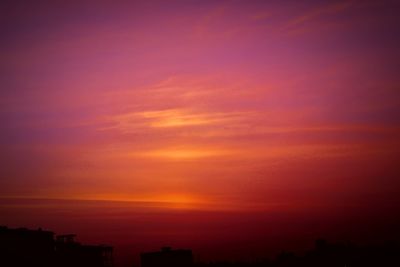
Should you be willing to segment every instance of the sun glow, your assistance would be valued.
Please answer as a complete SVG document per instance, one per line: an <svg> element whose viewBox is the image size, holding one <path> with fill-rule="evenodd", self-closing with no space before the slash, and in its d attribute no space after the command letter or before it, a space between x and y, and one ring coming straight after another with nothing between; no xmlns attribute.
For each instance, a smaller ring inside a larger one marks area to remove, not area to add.
<svg viewBox="0 0 400 267"><path fill-rule="evenodd" d="M188 126L201 125L213 123L216 119L209 118L203 114L193 114L187 111L183 110L175 109L170 110L156 111L144 112L140 114L143 118L151 119L150 126L156 128L171 127L179 127Z"/></svg>
<svg viewBox="0 0 400 267"><path fill-rule="evenodd" d="M178 193L174 194L159 194L140 195L110 194L101 194L81 196L76 199L80 200L103 201L110 201L130 203L144 207L152 208L173 209L204 209L210 205L213 202L203 197L187 194Z"/></svg>
<svg viewBox="0 0 400 267"><path fill-rule="evenodd" d="M99 129L106 130L114 129L124 133L137 132L140 130L160 130L168 128L172 129L175 128L179 130L184 128L189 129L195 127L217 126L220 127L224 125L233 125L240 126L244 121L258 114L257 113L248 111L238 112L228 111L218 112L200 109L182 108L170 108L172 109L149 110L137 112L129 112L107 116L103 119L111 125Z"/></svg>
<svg viewBox="0 0 400 267"><path fill-rule="evenodd" d="M175 160L189 160L206 158L226 155L229 152L221 150L203 149L183 149L167 148L165 149L159 150L155 150L143 153L143 156L153 158L159 158Z"/></svg>

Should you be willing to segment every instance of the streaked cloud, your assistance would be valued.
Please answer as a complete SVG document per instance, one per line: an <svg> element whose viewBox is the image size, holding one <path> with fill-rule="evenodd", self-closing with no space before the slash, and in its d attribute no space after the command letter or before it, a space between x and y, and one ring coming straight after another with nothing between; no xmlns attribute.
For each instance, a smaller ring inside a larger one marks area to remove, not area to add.
<svg viewBox="0 0 400 267"><path fill-rule="evenodd" d="M187 109L169 109L165 110L156 110L140 112L136 112L116 115L106 118L106 120L115 125L104 128L107 129L115 129L124 133L134 132L140 130L140 128L170 128L193 127L199 126L220 125L224 124L235 123L248 117L252 113L248 112L197 112Z"/></svg>

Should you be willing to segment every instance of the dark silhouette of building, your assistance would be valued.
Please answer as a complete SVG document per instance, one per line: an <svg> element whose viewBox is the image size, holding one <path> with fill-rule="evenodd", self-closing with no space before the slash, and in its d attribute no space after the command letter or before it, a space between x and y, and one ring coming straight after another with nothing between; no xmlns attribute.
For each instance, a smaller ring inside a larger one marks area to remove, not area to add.
<svg viewBox="0 0 400 267"><path fill-rule="evenodd" d="M296 255L296 253L284 251L277 255L276 259L270 260L266 259L262 261L248 262L218 262L196 263L196 267L378 267L396 267L400 266L400 248L399 243L392 241L380 245L358 246L348 242L342 243L331 243L319 238L315 243L314 249L309 251L302 255Z"/></svg>
<svg viewBox="0 0 400 267"><path fill-rule="evenodd" d="M66 235L59 235L56 237L55 246L57 258L59 262L59 266L65 267L70 266L100 267L112 267L112 247L103 245L94 246L92 245L83 245L75 241L76 235L72 234Z"/></svg>
<svg viewBox="0 0 400 267"><path fill-rule="evenodd" d="M103 245L96 246L92 245L83 245L75 241L75 235L61 235L54 239L54 233L50 231L36 230L29 230L25 228L11 229L4 227L0 227L0 266L13 267L20 267L24 266L35 267L89 267L112 267L112 247Z"/></svg>
<svg viewBox="0 0 400 267"><path fill-rule="evenodd" d="M36 230L29 230L25 228L11 229L1 226L0 229L0 266L29 266L33 267L46 266L51 266L55 259L54 242L54 233L50 231Z"/></svg>
<svg viewBox="0 0 400 267"><path fill-rule="evenodd" d="M377 245L359 246L348 242L340 243L331 243L318 238L313 249L301 255L297 255L291 252L281 252L276 258L271 260L265 259L252 262L200 262L194 263L192 251L183 249L173 250L167 246L160 251L143 253L140 256L142 267L264 267L377 267L400 267L400 243L392 241ZM12 229L0 226L0 267L109 267L113 267L112 247L103 245L85 245L75 241L75 234L55 236L53 232L40 229L34 230L23 228Z"/></svg>
<svg viewBox="0 0 400 267"><path fill-rule="evenodd" d="M140 257L141 259L141 266L144 267L189 267L193 266L193 256L191 250L183 249L173 250L169 247L165 247L160 250L162 251L153 252L141 253Z"/></svg>

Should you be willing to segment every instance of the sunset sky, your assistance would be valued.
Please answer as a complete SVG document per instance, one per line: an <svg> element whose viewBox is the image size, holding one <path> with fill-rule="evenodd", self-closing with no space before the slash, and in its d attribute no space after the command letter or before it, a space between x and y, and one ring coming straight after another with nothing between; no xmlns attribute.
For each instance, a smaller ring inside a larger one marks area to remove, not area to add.
<svg viewBox="0 0 400 267"><path fill-rule="evenodd" d="M163 214L160 221L187 225L187 213L198 221L203 213L212 214L209 218L215 232L244 213L250 213L251 225L263 228L254 221L268 222L273 214L287 214L300 221L312 213L331 211L337 214L373 214L400 207L400 63L400 4L396 1L193 1L2 1L0 5L0 85L0 159L0 195L2 199L0 223L12 226L50 227L54 230L79 231L80 227L46 222L46 214L39 222L32 206L53 209L62 200L76 201L70 210L70 216L95 212L84 200L123 202L129 216L153 210ZM155 233L185 234L156 224L139 233L144 240ZM191 235L179 244L188 247L211 242L211 237L198 240ZM30 208L21 213L16 211L23 199L47 200L48 205L29 201ZM243 229L248 226L242 217L233 229ZM111 237L102 237L108 242L117 242ZM200 229L196 225L189 231ZM219 214L229 214L229 219Z"/></svg>

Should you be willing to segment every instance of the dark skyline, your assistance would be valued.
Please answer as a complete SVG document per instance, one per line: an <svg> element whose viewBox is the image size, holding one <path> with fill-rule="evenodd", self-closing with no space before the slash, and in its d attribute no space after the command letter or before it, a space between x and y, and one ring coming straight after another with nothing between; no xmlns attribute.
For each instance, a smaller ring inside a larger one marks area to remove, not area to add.
<svg viewBox="0 0 400 267"><path fill-rule="evenodd" d="M331 243L323 239L316 239L313 250L308 250L300 254L288 251L282 251L273 258L267 258L264 254L263 258L255 258L249 261L235 261L231 260L219 261L213 261L195 260L193 253L190 249L174 249L170 247L164 247L157 251L145 252L140 252L140 267L204 267L208 266L217 267L312 267L322 266L331 267L349 266L354 267L397 266L400 262L399 256L400 244L395 241L387 241L381 244L358 245L348 241L344 242ZM109 245L90 245L77 242L75 234L57 235L51 231L40 229L35 230L24 228L11 229L0 225L0 263L9 267L31 266L36 267L51 267L55 266L64 267L103 267L126 266L137 266L137 263L128 262L115 264L115 259L113 255L113 247Z"/></svg>

